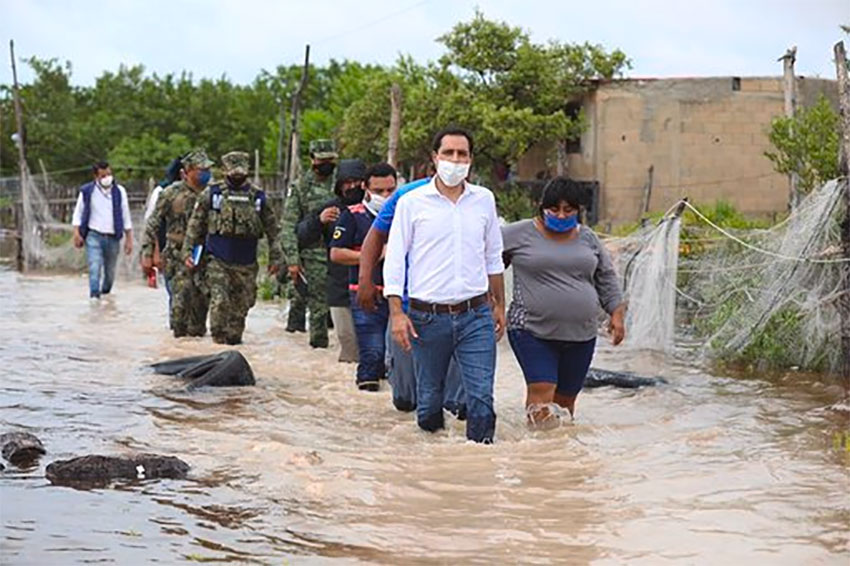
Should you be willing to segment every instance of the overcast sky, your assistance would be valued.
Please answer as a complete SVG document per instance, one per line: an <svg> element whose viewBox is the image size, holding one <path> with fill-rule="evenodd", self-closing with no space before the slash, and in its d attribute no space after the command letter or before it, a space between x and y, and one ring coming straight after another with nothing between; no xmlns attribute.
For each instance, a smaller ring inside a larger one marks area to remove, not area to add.
<svg viewBox="0 0 850 566"><path fill-rule="evenodd" d="M833 78L832 47L837 40L850 38L839 29L839 23L850 24L850 0L552 0L319 0L299 1L247 0L62 0L0 0L0 35L3 57L0 61L0 83L11 83L8 50L9 39L15 40L18 59L33 56L72 61L74 83L88 85L105 70L116 70L120 64L143 64L149 72L165 73L189 70L195 78L225 76L238 82L250 82L260 70L303 61L304 44L311 44L311 60L320 64L332 58L391 64L403 52L421 62L438 57L443 50L434 40L457 22L471 18L477 5L488 18L504 20L528 30L536 42L554 39L571 42L588 41L622 49L634 62L628 76L647 77L735 75L781 75L781 64L775 61L789 45L798 45L797 74ZM25 82L32 78L25 65L19 65L19 78Z"/></svg>

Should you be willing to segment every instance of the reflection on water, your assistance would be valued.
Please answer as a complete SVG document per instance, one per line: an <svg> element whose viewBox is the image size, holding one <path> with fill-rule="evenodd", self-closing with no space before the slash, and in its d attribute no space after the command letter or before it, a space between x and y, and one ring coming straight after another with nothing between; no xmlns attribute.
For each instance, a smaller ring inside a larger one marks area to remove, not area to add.
<svg viewBox="0 0 850 566"><path fill-rule="evenodd" d="M84 278L23 276L0 271L0 358L6 371L0 383L0 430L27 430L41 437L49 451L38 468L0 472L0 556L3 564L162 563L205 561L242 564L325 563L431 564L452 563L600 564L735 563L747 560L773 564L846 563L850 554L850 453L835 448L834 437L849 430L848 413L829 409L839 397L834 389L797 374L768 380L713 377L682 363L602 346L596 357L597 366L668 377L669 386L638 391L603 388L580 397L576 421L551 431L530 432L525 426L522 377L506 344L501 345L497 383L497 445L482 446L465 443L463 424L450 420L448 431L433 436L417 431L411 415L393 411L388 391L370 395L354 389L353 366L336 364L336 352L308 349L305 336L284 333L277 305L259 305L250 314L242 352L254 366L256 388L182 391L176 378L154 375L141 367L152 361L219 351L208 339L172 339L166 329L164 293L121 281L115 295L96 304L88 303ZM43 475L50 460L91 453L116 454L141 451L176 455L192 465L191 479L118 484L109 489L81 490L49 486Z"/></svg>

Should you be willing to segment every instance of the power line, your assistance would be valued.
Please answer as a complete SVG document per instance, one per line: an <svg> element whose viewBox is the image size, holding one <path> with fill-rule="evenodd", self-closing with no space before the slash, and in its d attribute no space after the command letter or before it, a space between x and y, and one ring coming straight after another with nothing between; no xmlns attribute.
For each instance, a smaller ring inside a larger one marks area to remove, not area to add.
<svg viewBox="0 0 850 566"><path fill-rule="evenodd" d="M384 22L412 10L429 2L431 0L420 0L420 1L400 10L393 12L382 17L354 28L348 29L338 34L327 37L314 42L313 45L318 45L339 39L358 32Z"/></svg>

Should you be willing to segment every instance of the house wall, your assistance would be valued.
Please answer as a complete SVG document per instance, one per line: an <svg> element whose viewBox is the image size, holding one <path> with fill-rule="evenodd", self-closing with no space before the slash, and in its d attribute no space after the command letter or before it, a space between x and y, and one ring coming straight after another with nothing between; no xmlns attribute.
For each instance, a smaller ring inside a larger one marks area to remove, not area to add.
<svg viewBox="0 0 850 566"><path fill-rule="evenodd" d="M685 195L693 202L709 204L721 199L729 201L745 214L763 215L785 210L788 199L788 179L773 171L772 164L763 154L771 148L767 136L772 118L784 114L784 103L781 78L740 78L735 91L732 77L615 81L601 84L585 98L584 109L590 124L581 141L581 153L569 155L569 175L578 179L600 181L600 209L602 220L614 224L639 220L649 166L654 166L653 187L649 204L650 211L664 211ZM553 152L550 146L537 146L520 161L518 172L522 179L554 173ZM806 106L815 102L819 93L824 92L834 103L837 99L836 82L817 79L798 79L798 104Z"/></svg>

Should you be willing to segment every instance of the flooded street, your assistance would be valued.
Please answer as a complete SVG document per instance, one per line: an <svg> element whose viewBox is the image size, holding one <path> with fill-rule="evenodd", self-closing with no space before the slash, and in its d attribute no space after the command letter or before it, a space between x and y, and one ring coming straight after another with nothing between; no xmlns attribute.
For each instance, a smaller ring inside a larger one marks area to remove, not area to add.
<svg viewBox="0 0 850 566"><path fill-rule="evenodd" d="M209 338L173 340L165 325L165 290L151 290L136 282L118 281L114 296L92 305L87 298L86 278L74 276L25 276L0 270L0 360L5 371L0 384L0 431L25 430L40 436L48 452L37 469L0 471L0 561L3 565L232 563L267 564L736 564L849 564L850 552L850 453L840 444L850 432L848 413L829 409L839 398L837 390L798 375L768 380L712 377L683 362L665 363L600 344L594 366L667 377L670 385L637 391L608 388L588 391L579 398L577 421L550 432L529 432L525 425L524 381L505 339L501 344L496 382L497 444L484 447L465 442L463 423L447 418L448 430L434 436L418 431L412 415L394 411L386 385L379 394L359 393L354 386L354 366L336 363L336 350L310 350L306 335L284 333L280 305L262 302L250 312L242 351L255 370L257 387L182 392L175 378L153 374L142 366L153 361L221 351ZM43 468L53 460L92 453L117 454L153 451L180 457L192 466L188 481L151 481L89 491L49 485Z"/></svg>

